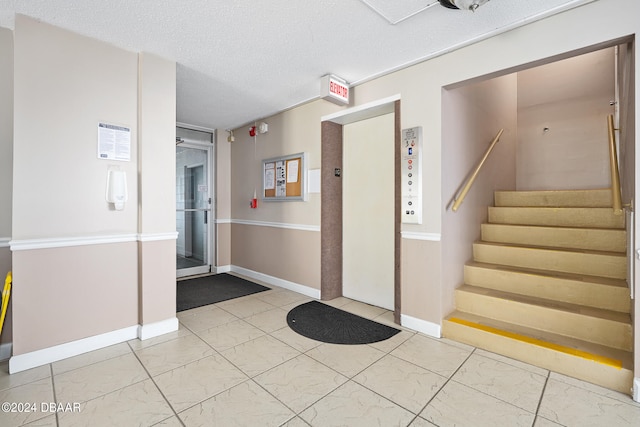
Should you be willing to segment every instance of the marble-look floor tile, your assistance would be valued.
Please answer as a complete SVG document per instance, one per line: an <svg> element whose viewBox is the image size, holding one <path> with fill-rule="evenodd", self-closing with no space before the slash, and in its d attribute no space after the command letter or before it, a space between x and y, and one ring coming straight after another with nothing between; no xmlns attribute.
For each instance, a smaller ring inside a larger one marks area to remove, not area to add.
<svg viewBox="0 0 640 427"><path fill-rule="evenodd" d="M178 316L180 323L193 332L198 332L202 331L237 320L239 318L228 312L214 306L213 307L207 306L207 309L197 311L187 314L179 314Z"/></svg>
<svg viewBox="0 0 640 427"><path fill-rule="evenodd" d="M312 301L316 300L317 301L316 299L310 297L306 297L306 298L300 300L293 303L281 306L280 308L286 311L287 313L298 306L306 303Z"/></svg>
<svg viewBox="0 0 640 427"><path fill-rule="evenodd" d="M290 420L281 426L282 427L310 427L310 425L300 418L299 417L295 417Z"/></svg>
<svg viewBox="0 0 640 427"><path fill-rule="evenodd" d="M148 371L151 376L155 376L168 371L214 354L214 350L197 336L193 335L183 337L136 351L137 356Z"/></svg>
<svg viewBox="0 0 640 427"><path fill-rule="evenodd" d="M309 299L305 295L295 292L283 289L276 292L267 292L256 294L256 298L257 298L274 306L279 307L287 306L287 305L295 303L299 303L304 300Z"/></svg>
<svg viewBox="0 0 640 427"><path fill-rule="evenodd" d="M400 332L388 339L381 341L369 344L371 346L386 353L389 353L407 340L411 338L416 333L402 330Z"/></svg>
<svg viewBox="0 0 640 427"><path fill-rule="evenodd" d="M390 355L387 355L353 378L354 381L377 393L414 413L418 414L447 381L445 377L441 376L416 365Z"/></svg>
<svg viewBox="0 0 640 427"><path fill-rule="evenodd" d="M389 311L386 309L368 304L356 301L352 301L348 303L339 307L339 309L359 316L368 319L372 319L381 315Z"/></svg>
<svg viewBox="0 0 640 427"><path fill-rule="evenodd" d="M307 352L306 354L316 360L326 365L349 378L354 376L365 369L384 356L385 353L367 345L350 345L328 344L325 343Z"/></svg>
<svg viewBox="0 0 640 427"><path fill-rule="evenodd" d="M439 427L434 424L420 417L416 417L411 423L408 427Z"/></svg>
<svg viewBox="0 0 640 427"><path fill-rule="evenodd" d="M60 374L54 376L54 382L57 401L63 403L84 402L141 381L147 379L148 375L134 354L130 353Z"/></svg>
<svg viewBox="0 0 640 427"><path fill-rule="evenodd" d="M619 427L640 425L640 407L633 404L624 403L616 399L602 395L586 389L550 378L545 389L538 413L542 417L562 425L591 426L614 426Z"/></svg>
<svg viewBox="0 0 640 427"><path fill-rule="evenodd" d="M438 393L435 397L419 415L432 423L442 427L495 427L496 425L514 427L530 427L534 420L534 414L466 386L450 380Z"/></svg>
<svg viewBox="0 0 640 427"><path fill-rule="evenodd" d="M129 346L135 351L179 338L187 336L192 335L192 332L180 323L179 325L179 329L176 331L164 334L151 338L145 340L135 339L128 341Z"/></svg>
<svg viewBox="0 0 640 427"><path fill-rule="evenodd" d="M422 335L416 334L392 351L391 354L402 359L449 378L467 358L471 353L472 350L467 350L459 347L444 343L436 339L429 338Z"/></svg>
<svg viewBox="0 0 640 427"><path fill-rule="evenodd" d="M551 421L539 416L535 418L535 422L533 427L564 427L561 425Z"/></svg>
<svg viewBox="0 0 640 427"><path fill-rule="evenodd" d="M640 407L640 402L633 401L630 395L622 393L612 390L571 377L559 373L551 372L548 378L561 382L586 390L590 392L610 398L621 402L635 406Z"/></svg>
<svg viewBox="0 0 640 427"><path fill-rule="evenodd" d="M300 355L254 378L255 381L296 413L300 412L348 380L347 378L305 355Z"/></svg>
<svg viewBox="0 0 640 427"><path fill-rule="evenodd" d="M265 335L265 332L250 324L243 320L238 319L234 321L209 329L200 333L199 336L217 351L221 352L235 346L259 337Z"/></svg>
<svg viewBox="0 0 640 427"><path fill-rule="evenodd" d="M60 427L91 426L117 426L152 425L173 416L173 412L151 380L145 380L105 395L82 404L80 412L73 413L71 412L58 414Z"/></svg>
<svg viewBox="0 0 640 427"><path fill-rule="evenodd" d="M336 308L340 308L345 305L350 303L354 301L345 297L338 297L331 300L323 300L319 302L321 302Z"/></svg>
<svg viewBox="0 0 640 427"><path fill-rule="evenodd" d="M312 426L330 427L335 426L363 427L376 426L394 426L403 427L408 425L414 417L414 414L356 383L349 381L298 415Z"/></svg>
<svg viewBox="0 0 640 427"><path fill-rule="evenodd" d="M294 413L253 381L249 380L238 385L178 414L186 427L199 426L222 426L229 427L244 426L248 427L255 426L279 426L293 417Z"/></svg>
<svg viewBox="0 0 640 427"><path fill-rule="evenodd" d="M22 425L25 427L57 427L58 425L55 415L49 415L44 418Z"/></svg>
<svg viewBox="0 0 640 427"><path fill-rule="evenodd" d="M287 325L286 327L282 328L271 333L271 337L272 336L298 350L301 352L305 352L310 350L324 343L311 339L299 334L293 330Z"/></svg>
<svg viewBox="0 0 640 427"><path fill-rule="evenodd" d="M216 354L199 360L154 377L155 382L175 411L179 412L205 400L248 379L246 375L221 356Z"/></svg>
<svg viewBox="0 0 640 427"><path fill-rule="evenodd" d="M51 376L51 372L50 365L45 365L20 372L12 374L9 374L8 369L8 361L0 362L0 391L37 381Z"/></svg>
<svg viewBox="0 0 640 427"><path fill-rule="evenodd" d="M256 339L239 345L223 352L221 354L250 377L258 375L272 368L298 356L300 352L276 339L270 336L263 336Z"/></svg>
<svg viewBox="0 0 640 427"><path fill-rule="evenodd" d="M170 418L169 418L158 423L153 425L153 427L183 427L183 425L181 421L175 416Z"/></svg>
<svg viewBox="0 0 640 427"><path fill-rule="evenodd" d="M45 378L39 380L5 390L0 391L0 403L11 405L0 411L0 425L4 427L18 426L47 417L50 413L42 413L40 405L43 403L54 402L54 395L52 382L51 378ZM22 406L20 408L16 405L28 403L26 408Z"/></svg>
<svg viewBox="0 0 640 427"><path fill-rule="evenodd" d="M128 354L130 354L132 351L128 344L123 342L119 344L114 345L101 349L89 352L52 363L53 373L56 375L106 360Z"/></svg>
<svg viewBox="0 0 640 427"><path fill-rule="evenodd" d="M512 365L490 358L476 354L472 354L451 379L535 414L546 382L546 377Z"/></svg>
<svg viewBox="0 0 640 427"><path fill-rule="evenodd" d="M275 306L253 296L230 300L219 304L220 308L240 318L244 318L252 316L256 314L276 308Z"/></svg>
<svg viewBox="0 0 640 427"><path fill-rule="evenodd" d="M288 312L279 308L269 310L243 319L247 322L267 333L272 332L287 326L286 316Z"/></svg>
<svg viewBox="0 0 640 427"><path fill-rule="evenodd" d="M480 349L476 349L474 352L474 355L481 356L499 361L510 365L530 372L541 376L548 377L549 375L549 370L542 368L523 362L504 356L494 353Z"/></svg>

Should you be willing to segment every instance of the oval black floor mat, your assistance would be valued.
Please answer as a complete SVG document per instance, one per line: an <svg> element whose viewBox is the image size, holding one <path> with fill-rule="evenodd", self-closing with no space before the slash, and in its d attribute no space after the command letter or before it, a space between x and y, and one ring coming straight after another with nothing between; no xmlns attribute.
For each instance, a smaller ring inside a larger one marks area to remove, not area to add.
<svg viewBox="0 0 640 427"><path fill-rule="evenodd" d="M293 308L287 315L287 323L294 331L308 338L327 343L340 344L367 344L385 340L400 332L399 330L364 318L316 301L312 301Z"/></svg>

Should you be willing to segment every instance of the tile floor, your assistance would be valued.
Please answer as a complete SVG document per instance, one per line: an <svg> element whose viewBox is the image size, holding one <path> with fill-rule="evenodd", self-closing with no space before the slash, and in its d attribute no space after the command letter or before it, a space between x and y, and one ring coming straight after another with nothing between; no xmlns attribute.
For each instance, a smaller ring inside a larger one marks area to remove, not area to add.
<svg viewBox="0 0 640 427"><path fill-rule="evenodd" d="M0 369L0 402L28 405L32 412L0 412L0 426L252 426L414 426L527 426L546 427L569 426L640 426L640 406L628 396L445 339L434 339L407 329L388 340L370 345L348 346L325 344L302 337L288 328L285 317L289 309L310 299L290 291L276 288L259 294L179 313L180 331L142 342L134 340L9 376L6 361ZM388 311L339 297L330 304L389 325L393 316ZM65 411L55 413L56 403Z"/></svg>

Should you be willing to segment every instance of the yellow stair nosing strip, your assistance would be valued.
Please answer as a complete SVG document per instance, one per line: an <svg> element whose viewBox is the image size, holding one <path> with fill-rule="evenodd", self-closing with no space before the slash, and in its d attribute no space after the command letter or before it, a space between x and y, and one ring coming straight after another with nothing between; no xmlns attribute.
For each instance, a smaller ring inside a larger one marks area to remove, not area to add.
<svg viewBox="0 0 640 427"><path fill-rule="evenodd" d="M579 357L599 363L611 366L617 369L622 369L622 361L604 356L599 355L553 343L519 334L506 331L496 328L465 320L459 318L454 317L447 319L451 322L456 323L505 337L524 342L552 350Z"/></svg>

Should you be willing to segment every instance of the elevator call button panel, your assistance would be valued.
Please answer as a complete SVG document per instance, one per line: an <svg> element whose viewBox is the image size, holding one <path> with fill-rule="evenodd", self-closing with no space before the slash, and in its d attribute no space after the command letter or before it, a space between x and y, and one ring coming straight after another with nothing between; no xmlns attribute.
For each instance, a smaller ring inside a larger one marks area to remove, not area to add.
<svg viewBox="0 0 640 427"><path fill-rule="evenodd" d="M421 172L422 162L422 126L402 130L401 149L401 168L402 178L401 182L402 196L402 223L422 224L422 176Z"/></svg>

